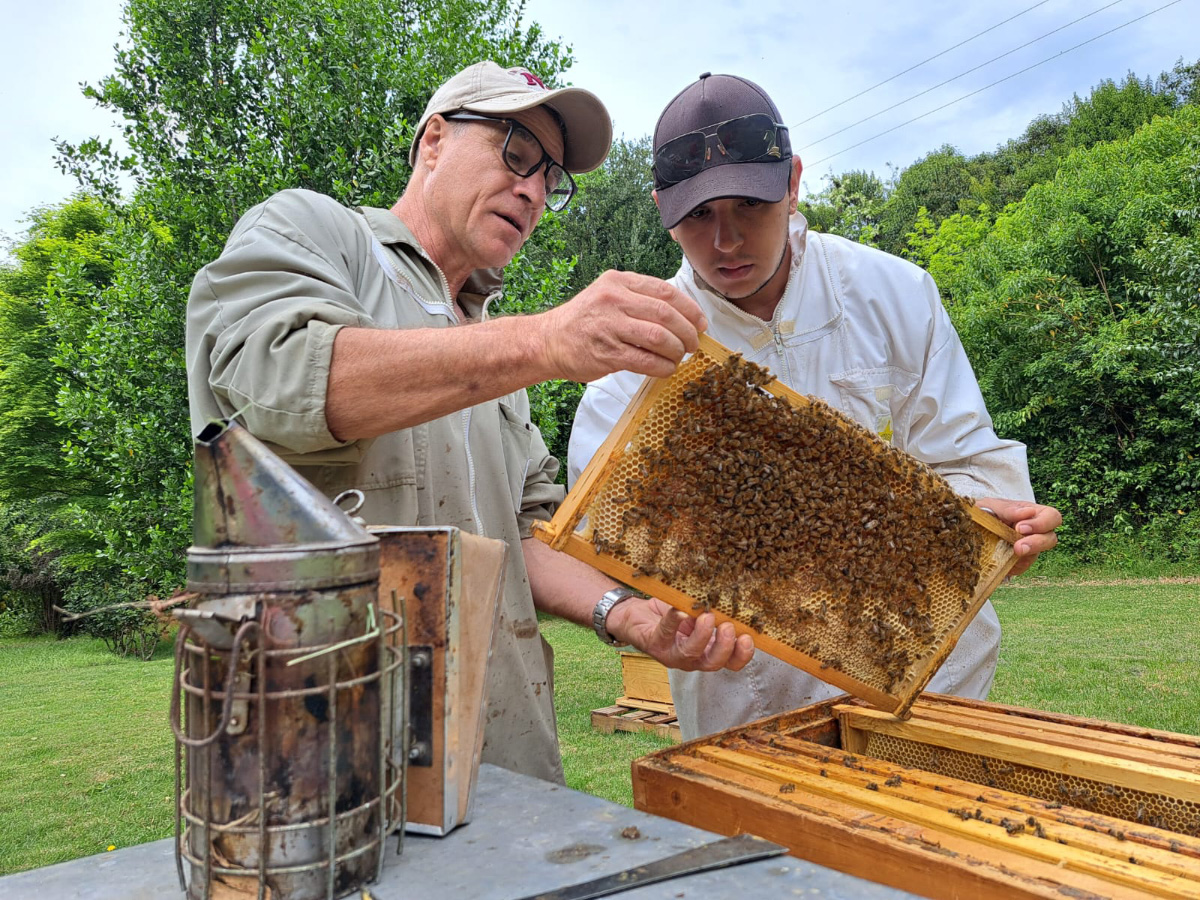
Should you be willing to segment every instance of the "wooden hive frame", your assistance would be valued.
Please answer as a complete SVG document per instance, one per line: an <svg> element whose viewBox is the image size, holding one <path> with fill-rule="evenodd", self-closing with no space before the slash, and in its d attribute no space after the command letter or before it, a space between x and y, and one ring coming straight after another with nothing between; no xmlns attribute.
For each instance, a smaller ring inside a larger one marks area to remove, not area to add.
<svg viewBox="0 0 1200 900"><path fill-rule="evenodd" d="M1004 900L1011 898L1200 898L1200 738L927 693L913 707L912 719L903 722L842 697L653 754L632 764L635 807L724 834L748 831L788 846L796 856L928 897ZM896 751L896 744L869 743L881 733L922 749L902 762L863 753L864 748ZM957 766L963 778L945 774Z"/></svg>
<svg viewBox="0 0 1200 900"><path fill-rule="evenodd" d="M710 606L718 623L731 622L738 632L752 635L756 647L900 717L905 716L910 705L952 650L962 632L1015 562L1011 545L1019 536L990 513L970 506L970 525L981 544L979 575L972 595L951 611L943 610L939 625L902 673L885 684L870 670L875 661L847 662L834 650L798 645L798 641L781 639L760 611L717 606L670 583L661 573L646 572L596 537L594 526L586 520L590 513L611 513L618 495L625 493L618 484L638 449L654 441L654 433L663 429L664 409L678 403L688 384L710 367L725 365L734 353L702 334L699 349L669 379L647 378L550 523L535 525L534 535L555 548L571 554L629 585L657 597L689 614ZM844 431L862 434L855 438L869 463L883 468L898 452L855 424L838 420L833 424ZM799 410L822 406L771 378L761 389ZM840 643L866 655L861 636L833 634Z"/></svg>

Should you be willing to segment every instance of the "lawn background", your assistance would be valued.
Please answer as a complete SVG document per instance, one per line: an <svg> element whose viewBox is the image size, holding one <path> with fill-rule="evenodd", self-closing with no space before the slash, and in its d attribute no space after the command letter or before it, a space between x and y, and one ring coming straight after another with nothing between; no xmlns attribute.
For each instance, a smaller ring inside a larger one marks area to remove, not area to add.
<svg viewBox="0 0 1200 900"><path fill-rule="evenodd" d="M164 643L149 663L118 659L92 639L0 638L0 875L169 836L173 828L173 743L166 717L173 664L170 645ZM1194 734L1200 732L1200 579L1100 584L1026 578L998 590L993 598L1005 632L991 700ZM590 710L610 705L622 690L617 653L597 642L590 630L548 618L541 628L555 649L555 689L559 731L569 786L630 805L629 761L669 743L649 735L595 733L590 726Z"/></svg>

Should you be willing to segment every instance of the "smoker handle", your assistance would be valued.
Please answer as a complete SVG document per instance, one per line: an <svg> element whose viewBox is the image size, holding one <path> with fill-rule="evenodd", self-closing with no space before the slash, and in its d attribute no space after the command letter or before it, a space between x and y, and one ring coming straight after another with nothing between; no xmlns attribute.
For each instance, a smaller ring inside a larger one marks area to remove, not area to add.
<svg viewBox="0 0 1200 900"><path fill-rule="evenodd" d="M197 748L211 744L227 730L232 716L234 689L240 652L243 639L248 632L258 627L258 621L247 621L240 627L235 635L230 656L229 670L226 679L221 719L212 734L205 738L190 739L183 733L180 717L180 705L179 698L182 688L182 674L181 670L182 650L191 627L186 625L177 637L175 659L175 672L170 713L170 722L172 730L178 742L188 747Z"/></svg>

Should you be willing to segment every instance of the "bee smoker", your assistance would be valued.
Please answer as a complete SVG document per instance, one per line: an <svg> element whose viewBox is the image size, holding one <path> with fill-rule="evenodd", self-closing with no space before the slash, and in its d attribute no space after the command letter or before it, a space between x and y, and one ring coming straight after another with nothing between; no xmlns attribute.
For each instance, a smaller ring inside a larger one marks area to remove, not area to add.
<svg viewBox="0 0 1200 900"><path fill-rule="evenodd" d="M377 879L383 866L385 837L403 820L404 747L392 746L407 733L402 685L404 643L401 618L378 607L379 542L350 514L326 498L238 424L214 422L195 441L195 542L188 552L188 587L197 597L175 613L180 620L171 719L176 738L176 862L187 900L258 896L258 900L333 900Z"/></svg>

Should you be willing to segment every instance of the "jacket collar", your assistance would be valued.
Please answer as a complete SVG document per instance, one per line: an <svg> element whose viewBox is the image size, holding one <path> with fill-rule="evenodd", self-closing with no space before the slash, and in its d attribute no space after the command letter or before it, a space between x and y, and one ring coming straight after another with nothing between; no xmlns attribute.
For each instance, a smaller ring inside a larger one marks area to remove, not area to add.
<svg viewBox="0 0 1200 900"><path fill-rule="evenodd" d="M399 217L386 209L367 207L359 207L373 234L381 244L418 260L430 273L435 282L447 283L438 265L430 258L417 239ZM472 272L460 291L457 299L471 318L481 318L488 301L501 291L503 284L503 268L481 268Z"/></svg>

